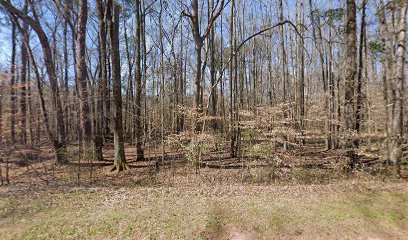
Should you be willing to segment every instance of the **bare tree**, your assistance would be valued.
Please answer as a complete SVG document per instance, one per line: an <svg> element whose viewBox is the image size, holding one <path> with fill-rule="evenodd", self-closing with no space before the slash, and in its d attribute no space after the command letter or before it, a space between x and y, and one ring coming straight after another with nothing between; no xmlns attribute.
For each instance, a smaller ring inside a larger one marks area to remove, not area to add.
<svg viewBox="0 0 408 240"><path fill-rule="evenodd" d="M55 121L57 126L58 138L53 140L52 142L55 153L55 161L60 164L64 163L66 162L65 155L65 138L64 119L61 105L61 101L59 95L59 90L56 72L51 49L47 36L43 30L39 21L38 16L30 0L28 5L31 5L32 13L35 18L32 18L20 10L16 8L9 2L4 0L0 0L0 4L11 14L21 19L27 24L36 32L43 50L43 56L51 86L53 102L53 105L56 113L55 116Z"/></svg>
<svg viewBox="0 0 408 240"><path fill-rule="evenodd" d="M214 23L223 10L224 8L225 1L223 0L218 4L212 8L208 23L203 34L201 32L200 27L199 4L198 0L191 0L191 13L183 12L184 15L188 17L191 21L191 25L195 46L196 61L195 68L195 77L194 81L195 89L194 96L195 94L195 106L196 114L195 131L197 132L201 131L201 126L198 119L201 115L203 111L202 86L202 48L204 44L204 40L207 38L210 33Z"/></svg>

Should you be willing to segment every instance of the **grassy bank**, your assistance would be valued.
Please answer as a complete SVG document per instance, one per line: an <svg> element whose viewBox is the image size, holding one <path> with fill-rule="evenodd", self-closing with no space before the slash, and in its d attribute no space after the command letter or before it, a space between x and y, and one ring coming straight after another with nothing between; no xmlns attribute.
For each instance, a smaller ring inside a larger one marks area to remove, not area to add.
<svg viewBox="0 0 408 240"><path fill-rule="evenodd" d="M331 185L265 186L247 185L243 186L229 185L213 187L162 187L106 188L85 188L63 187L31 190L11 189L2 192L0 203L0 239L160 239L264 239L285 237L290 238L363 238L401 238L408 233L408 183L374 183L354 184L344 183Z"/></svg>

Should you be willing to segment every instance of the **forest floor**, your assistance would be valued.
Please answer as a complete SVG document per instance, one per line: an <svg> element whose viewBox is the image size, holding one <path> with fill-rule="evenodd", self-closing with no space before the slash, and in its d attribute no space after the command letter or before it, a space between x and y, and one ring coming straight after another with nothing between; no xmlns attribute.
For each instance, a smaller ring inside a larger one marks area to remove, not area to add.
<svg viewBox="0 0 408 240"><path fill-rule="evenodd" d="M91 169L87 161L79 162L75 160L64 166L53 166L51 152L45 147L36 151L20 150L9 156L10 185L0 187L0 239L290 239L405 239L408 234L408 195L407 166L403 164L400 178L393 177L392 170L374 157L362 154L360 166L352 172L344 170L346 158L341 151L321 151L313 153L276 153L278 165L272 165L261 159L250 159L246 156L231 160L224 152L214 152L205 159L199 171L189 165L183 154L169 152L158 173L155 169L155 161L159 153L149 153L146 161L136 162L131 160L134 156L134 148L126 147L130 170L119 173L109 171L112 164L112 150L105 152L106 161L92 163L92 184L90 183ZM78 153L73 146L70 150L71 157ZM39 154L43 161L35 161Z"/></svg>

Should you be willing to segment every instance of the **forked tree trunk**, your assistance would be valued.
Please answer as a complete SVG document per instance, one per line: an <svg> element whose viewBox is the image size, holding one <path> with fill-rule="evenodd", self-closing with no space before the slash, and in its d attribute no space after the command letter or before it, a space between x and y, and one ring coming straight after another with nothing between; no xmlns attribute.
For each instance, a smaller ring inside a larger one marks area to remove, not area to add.
<svg viewBox="0 0 408 240"><path fill-rule="evenodd" d="M195 64L194 91L195 96L194 101L195 112L194 127L195 132L201 132L201 120L200 118L203 112L203 105L202 72L202 60L201 58L202 48L204 44L204 40L208 37L213 27L214 22L220 15L224 8L225 1L223 0L218 4L219 6L217 12L215 8L212 9L210 16L208 16L209 20L204 33L202 34L200 30L199 4L199 0L191 0L191 4L192 10L191 14L183 11L184 15L190 18L191 22L191 26L195 48L195 56L196 60Z"/></svg>
<svg viewBox="0 0 408 240"><path fill-rule="evenodd" d="M203 108L202 103L201 94L201 75L202 61L201 56L203 44L203 40L201 36L200 29L200 22L198 14L199 10L198 9L198 0L191 0L192 11L191 18L192 25L192 30L195 46L195 56L196 64L195 64L194 91L195 101L194 99L195 106L194 104L196 114L195 125L195 131L198 132L201 130L200 119L199 119L202 113Z"/></svg>

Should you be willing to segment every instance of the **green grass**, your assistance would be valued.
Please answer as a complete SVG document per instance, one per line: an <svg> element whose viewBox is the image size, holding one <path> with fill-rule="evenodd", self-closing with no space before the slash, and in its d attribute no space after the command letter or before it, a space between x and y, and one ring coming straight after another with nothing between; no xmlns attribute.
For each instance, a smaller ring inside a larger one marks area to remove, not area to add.
<svg viewBox="0 0 408 240"><path fill-rule="evenodd" d="M233 233L242 234L250 238L263 238L304 235L312 237L332 236L328 238L345 238L355 236L362 236L398 237L408 233L408 191L403 189L407 184L397 187L376 190L348 188L337 190L338 186L298 186L286 187L249 185L245 186L191 187L172 188L162 187L108 189L58 189L37 194L33 192L18 195L4 194L0 199L0 239L109 239L113 238L132 239L139 237L154 239L228 238Z"/></svg>

